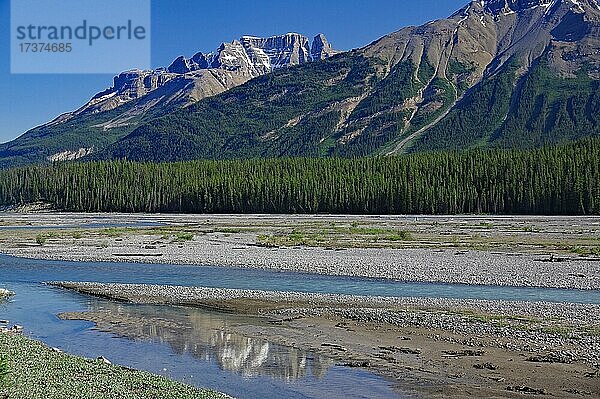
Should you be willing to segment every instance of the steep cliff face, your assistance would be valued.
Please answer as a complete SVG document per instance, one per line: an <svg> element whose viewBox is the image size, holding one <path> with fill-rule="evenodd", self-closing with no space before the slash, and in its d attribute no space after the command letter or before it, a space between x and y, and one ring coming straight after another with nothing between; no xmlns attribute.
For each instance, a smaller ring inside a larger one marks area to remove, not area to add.
<svg viewBox="0 0 600 399"><path fill-rule="evenodd" d="M170 85L174 90L168 90L169 101L162 101L161 105L174 102L173 106L185 106L207 96L221 92L279 68L297 65L323 59L338 53L332 49L324 35L320 34L315 37L312 48L307 37L296 33L289 33L284 35L265 38L244 35L240 40L224 43L213 53L197 53L189 59L183 56L178 57L166 68L159 68L155 70L132 70L124 72L115 77L112 87L94 96L89 102L73 113L63 115L58 122L62 122L70 117L87 113L96 113L114 109L130 101L139 99L160 88ZM144 105L140 111L146 112L148 107ZM173 81L179 82L173 86Z"/></svg>
<svg viewBox="0 0 600 399"><path fill-rule="evenodd" d="M440 130L449 129L466 130L465 124L483 122L477 118L449 124L443 124L457 110L456 106L472 100L472 87L478 94L483 84L505 78L504 86L488 89L497 92L495 98L502 97L502 105L493 110L495 121L485 127L491 130L479 137L480 145L488 145L507 115L512 101L522 82L541 63L544 69L560 79L575 79L583 74L594 80L600 79L600 13L597 0L492 0L488 1L474 1L448 18L423 25L404 29L383 38L363 50L365 55L384 60L379 72L384 82L393 79L400 64L412 69L412 79L417 88L414 94L403 98L401 103L388 100L388 109L403 111L400 122L383 128L373 127L370 121L378 115L367 115L367 121L351 118L346 122L351 134L360 142L362 133L372 131L375 136L395 137L385 143L382 152L395 153L418 149L462 148L468 145L465 137L445 138L436 143ZM477 112L473 104L466 113L474 116ZM590 85L585 91L588 95L594 91ZM507 73L512 76L497 78L497 75Z"/></svg>

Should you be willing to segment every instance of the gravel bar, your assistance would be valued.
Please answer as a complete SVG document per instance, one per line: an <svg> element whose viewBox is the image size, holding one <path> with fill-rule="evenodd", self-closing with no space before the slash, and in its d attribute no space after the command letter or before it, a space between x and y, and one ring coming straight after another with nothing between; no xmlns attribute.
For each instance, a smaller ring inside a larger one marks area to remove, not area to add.
<svg viewBox="0 0 600 399"><path fill-rule="evenodd" d="M89 294L140 303L185 305L206 301L224 301L242 299L281 303L297 302L313 306L329 306L333 307L343 305L354 307L393 308L410 308L439 309L454 311L469 311L482 312L498 315L518 315L543 318L555 318L567 320L571 323L578 324L596 323L600 318L600 305L590 304L487 300L410 297L359 296L353 295L290 292L177 286L130 284L115 284L80 282L49 282L47 284Z"/></svg>
<svg viewBox="0 0 600 399"><path fill-rule="evenodd" d="M80 246L75 243L68 245L49 245L33 247L3 249L4 254L37 259L100 262L127 262L196 265L224 267L234 267L360 277L392 279L400 281L482 285L588 289L600 289L600 260L569 258L556 262L546 255L518 254L493 252L419 249L382 249L352 248L341 250L322 248L294 247L270 248L226 241L205 236L198 237L182 246L169 246L151 251L161 256L136 256L153 237L141 236L129 236L126 242L113 244L105 248Z"/></svg>

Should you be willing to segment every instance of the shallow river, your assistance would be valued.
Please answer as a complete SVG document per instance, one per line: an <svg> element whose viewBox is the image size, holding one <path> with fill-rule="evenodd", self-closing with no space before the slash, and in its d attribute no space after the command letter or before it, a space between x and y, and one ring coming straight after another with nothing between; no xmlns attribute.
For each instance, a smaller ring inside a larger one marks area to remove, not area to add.
<svg viewBox="0 0 600 399"><path fill-rule="evenodd" d="M592 303L600 304L600 291L587 291L533 288L483 287L442 284L406 283L373 279L338 277L244 269L128 263L106 263L29 260L0 255L0 287L9 288L18 294L9 301L0 304L0 318L23 325L29 335L68 352L88 357L105 356L115 363L164 375L190 384L212 388L239 398L398 398L403 396L392 389L392 382L360 369L338 366L330 359L316 354L274 344L264 340L244 337L234 332L232 326L264 323L261 319L223 314L195 309L124 304L86 296L40 284L44 281L57 280L159 284L371 295L444 297ZM90 322L60 320L56 315L62 311L109 310L125 321L115 335L97 331Z"/></svg>

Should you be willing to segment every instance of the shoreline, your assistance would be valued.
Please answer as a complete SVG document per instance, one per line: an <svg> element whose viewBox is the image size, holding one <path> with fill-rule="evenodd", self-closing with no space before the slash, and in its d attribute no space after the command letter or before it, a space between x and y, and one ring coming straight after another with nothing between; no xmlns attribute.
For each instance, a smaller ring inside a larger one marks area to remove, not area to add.
<svg viewBox="0 0 600 399"><path fill-rule="evenodd" d="M577 398L600 394L593 377L586 377L600 360L600 339L596 333L600 305L588 305L539 303L529 306L515 302L402 298L390 303L390 298L311 294L164 286L62 282L52 284L62 288L110 299L134 303L200 307L239 314L260 316L269 321L269 326L236 326L238 333L253 337L260 337L279 344L312 351L333 358L341 365L360 367L392 379L400 391L430 398L464 398L467 391L481 397L520 397L519 389L525 387L556 396ZM93 321L100 330L128 336L128 323L135 323L135 318L121 317L117 312L99 311L60 314L61 318ZM164 321L157 319L150 322L159 324Z"/></svg>
<svg viewBox="0 0 600 399"><path fill-rule="evenodd" d="M354 216L345 218L336 216L194 215L138 215L36 214L32 215L6 214L0 216L0 253L32 259L70 261L149 263L247 268L344 276L389 279L398 281L500 286L589 289L600 289L600 256L579 254L588 251L600 250L600 218L480 217L388 217ZM73 227L64 227L64 217L72 217Z"/></svg>
<svg viewBox="0 0 600 399"><path fill-rule="evenodd" d="M219 249L209 248L211 253L196 254L197 250L187 251L165 251L158 253L144 253L144 246L134 245L116 245L94 248L94 253L90 253L88 248L73 248L58 246L39 248L0 248L0 254L26 259L55 261L157 264L169 264L181 266L200 266L251 269L317 274L333 276L382 279L401 282L454 284L484 286L592 290L600 290L600 260L572 259L553 261L546 255L535 255L474 251L411 249L356 249L282 248L263 250L250 247L243 248L226 244L207 244L212 247L222 245ZM367 259L369 264L362 264L361 260ZM253 252L240 254L241 250ZM333 264L341 266L334 269Z"/></svg>
<svg viewBox="0 0 600 399"><path fill-rule="evenodd" d="M501 316L517 315L540 318L552 318L576 324L588 324L600 320L600 304L590 304L536 301L517 301L416 297L396 297L314 293L220 288L196 287L168 285L107 283L60 281L51 281L44 284L113 300L137 303L165 305L198 306L225 312L248 313L256 313L256 309L271 310L290 306L294 308L303 307L330 307L342 304L354 308L363 307L383 309L393 308L406 309L443 309L456 312L464 311L490 313ZM257 303L257 306L241 306L244 302Z"/></svg>
<svg viewBox="0 0 600 399"><path fill-rule="evenodd" d="M180 399L234 399L227 395L210 390L194 387L147 372L111 364L108 360L103 358L89 359L64 353L58 349L50 348L41 342L14 332L0 332L0 353L6 356L9 372L4 386L0 379L0 397L19 399L39 399L71 397L75 393L84 397L94 397L100 393L112 397L125 397L133 399L142 399L153 397Z"/></svg>
<svg viewBox="0 0 600 399"><path fill-rule="evenodd" d="M0 214L0 253L24 258L71 261L149 263L247 268L344 276L389 279L398 281L500 286L589 289L600 289L600 257L592 254L600 250L600 218L552 217L497 217L357 216L239 215L185 215L59 214ZM64 227L65 217L74 225Z"/></svg>

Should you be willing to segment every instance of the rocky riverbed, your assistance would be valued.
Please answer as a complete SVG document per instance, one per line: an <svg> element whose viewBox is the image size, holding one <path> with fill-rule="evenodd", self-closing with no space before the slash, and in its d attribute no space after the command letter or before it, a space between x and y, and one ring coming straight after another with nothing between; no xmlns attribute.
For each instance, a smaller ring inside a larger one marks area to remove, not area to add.
<svg viewBox="0 0 600 399"><path fill-rule="evenodd" d="M44 214L0 214L0 251L11 255L40 259L204 265L251 268L414 281L521 287L526 286L598 290L600 286L600 217L497 217L479 216L441 217L241 215L92 215L48 213ZM600 396L600 314L599 305L587 304L410 298L367 297L185 287L116 284L60 283L61 287L116 300L147 304L194 306L264 318L265 323L233 325L237 335L253 337L323 355L350 367L363 367L390 378L401 392L413 392L417 397L438 398L488 397L519 398L526 394L573 398ZM62 314L62 318L92 320L100 329L137 340L141 325L163 325L178 332L177 323L146 315L141 321L134 315L122 315L118 309Z"/></svg>
<svg viewBox="0 0 600 399"><path fill-rule="evenodd" d="M517 397L524 393L541 393L562 397L587 397L600 394L598 387L600 352L599 324L600 306L595 305L411 298L368 297L187 287L64 282L52 284L80 292L129 302L206 307L230 312L261 315L270 321L269 326L243 325L235 327L240 333L324 354L343 364L366 368L394 379L399 389L428 397L465 397L465 391L479 397ZM127 324L136 322L131 317L121 318L118 313L101 311L63 314L63 318L91 320L101 329L126 336L131 329Z"/></svg>
<svg viewBox="0 0 600 399"><path fill-rule="evenodd" d="M600 289L600 218L470 217L401 217L333 216L191 215L81 215L45 214L22 218L7 214L3 217L4 229L0 228L0 251L14 256L59 260L131 262L204 265L282 270L349 276L372 277L409 281L512 286L527 286L590 289ZM142 223L160 225L140 227ZM62 220L73 224L68 228Z"/></svg>

